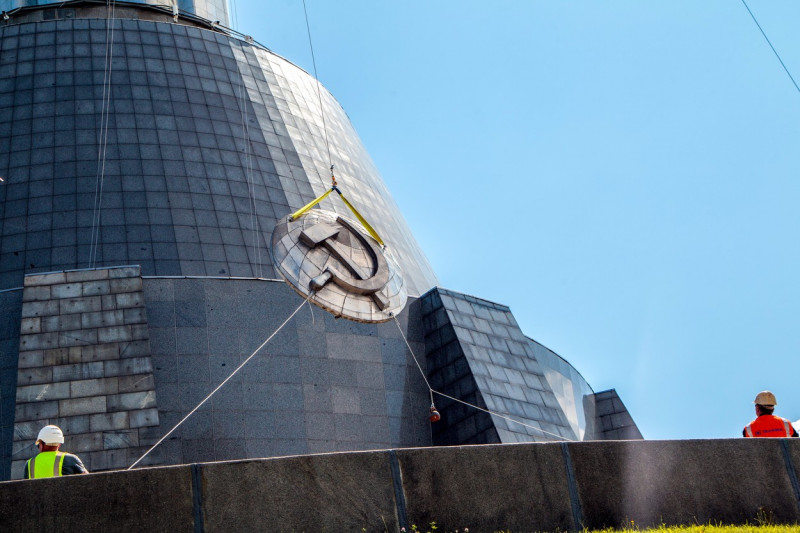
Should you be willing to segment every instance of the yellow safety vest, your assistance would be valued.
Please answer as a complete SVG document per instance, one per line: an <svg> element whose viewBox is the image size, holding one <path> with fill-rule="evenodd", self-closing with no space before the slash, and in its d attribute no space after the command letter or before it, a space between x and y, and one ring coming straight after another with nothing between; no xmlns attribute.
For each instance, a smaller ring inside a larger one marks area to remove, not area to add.
<svg viewBox="0 0 800 533"><path fill-rule="evenodd" d="M50 451L46 452L42 452L28 461L28 479L38 478L57 477L62 475L62 470L65 452L57 451Z"/></svg>

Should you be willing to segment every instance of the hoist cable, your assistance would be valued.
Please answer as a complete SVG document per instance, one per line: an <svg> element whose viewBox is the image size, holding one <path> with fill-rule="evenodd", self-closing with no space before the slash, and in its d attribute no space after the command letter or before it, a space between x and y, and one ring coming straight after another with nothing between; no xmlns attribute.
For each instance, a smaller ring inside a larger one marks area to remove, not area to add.
<svg viewBox="0 0 800 533"><path fill-rule="evenodd" d="M798 92L800 92L800 88L778 53L751 10L750 9L745 0L741 0L748 12L760 31L772 50L774 54L789 77Z"/></svg>
<svg viewBox="0 0 800 533"><path fill-rule="evenodd" d="M308 38L312 59L312 64L314 72L314 78L316 82L318 100L320 108L324 138L327 151L329 164L331 165L331 170L333 167L333 163L326 125L325 114L321 96L321 88L318 75L310 28L309 19L305 0L303 0L303 5Z"/></svg>
<svg viewBox="0 0 800 533"><path fill-rule="evenodd" d="M204 404L253 358L257 354L300 310L312 296L313 291L282 324L248 357L224 380L168 432L129 467L126 470L130 470L146 457L149 453L159 445L181 425Z"/></svg>
<svg viewBox="0 0 800 533"><path fill-rule="evenodd" d="M104 74L101 113L101 120L98 137L98 153L95 192L93 211L89 264L90 268L96 267L97 251L99 246L102 198L104 181L107 146L108 142L108 127L110 119L111 81L113 50L115 10L115 0L107 0L106 35L106 46L104 62Z"/></svg>

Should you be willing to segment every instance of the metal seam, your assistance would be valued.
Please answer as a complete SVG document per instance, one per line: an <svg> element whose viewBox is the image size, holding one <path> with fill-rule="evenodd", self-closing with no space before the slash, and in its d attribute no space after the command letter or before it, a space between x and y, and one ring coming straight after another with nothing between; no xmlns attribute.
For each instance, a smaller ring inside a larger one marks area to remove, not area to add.
<svg viewBox="0 0 800 533"><path fill-rule="evenodd" d="M800 482L798 482L798 478L794 467L789 448L789 445L786 439L781 439L781 445L786 468L794 493L795 497L800 505Z"/></svg>
<svg viewBox="0 0 800 533"><path fill-rule="evenodd" d="M202 482L201 467L199 464L191 464L192 490L193 511L194 521L194 533L204 533L203 512Z"/></svg>
<svg viewBox="0 0 800 533"><path fill-rule="evenodd" d="M567 442L560 443L564 460L567 477L567 482L570 499L573 520L575 530L581 530L583 527L583 522L582 511L572 464Z"/></svg>
<svg viewBox="0 0 800 533"><path fill-rule="evenodd" d="M406 501L402 480L402 474L397 456L395 450L389 450L390 465L395 495L395 499L399 528L404 528L408 531L408 523Z"/></svg>

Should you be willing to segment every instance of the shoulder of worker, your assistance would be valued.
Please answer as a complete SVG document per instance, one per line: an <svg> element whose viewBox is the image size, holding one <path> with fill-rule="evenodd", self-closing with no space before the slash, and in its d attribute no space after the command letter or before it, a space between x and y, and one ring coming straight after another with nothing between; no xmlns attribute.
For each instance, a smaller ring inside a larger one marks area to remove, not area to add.
<svg viewBox="0 0 800 533"><path fill-rule="evenodd" d="M797 431L797 428L794 427L794 423L787 419L784 419L791 429L790 436L793 437L800 437L800 436Z"/></svg>
<svg viewBox="0 0 800 533"><path fill-rule="evenodd" d="M78 456L64 451L65 454L63 462L62 471L63 475L88 473L88 471Z"/></svg>

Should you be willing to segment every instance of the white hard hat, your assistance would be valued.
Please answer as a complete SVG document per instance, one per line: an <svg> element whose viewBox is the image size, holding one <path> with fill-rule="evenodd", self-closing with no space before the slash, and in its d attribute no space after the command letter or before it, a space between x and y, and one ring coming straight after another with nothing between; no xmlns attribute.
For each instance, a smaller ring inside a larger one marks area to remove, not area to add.
<svg viewBox="0 0 800 533"><path fill-rule="evenodd" d="M47 425L41 429L37 437L36 443L40 442L40 441L47 445L64 444L64 438L62 430L58 426L52 425Z"/></svg>
<svg viewBox="0 0 800 533"><path fill-rule="evenodd" d="M772 392L768 391L763 391L758 393L754 401L755 404L765 406L773 406L777 405L777 401L775 396Z"/></svg>

